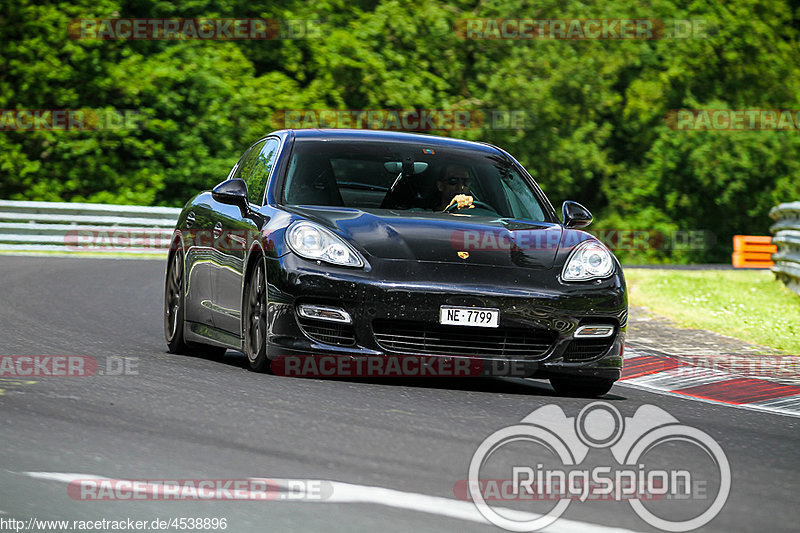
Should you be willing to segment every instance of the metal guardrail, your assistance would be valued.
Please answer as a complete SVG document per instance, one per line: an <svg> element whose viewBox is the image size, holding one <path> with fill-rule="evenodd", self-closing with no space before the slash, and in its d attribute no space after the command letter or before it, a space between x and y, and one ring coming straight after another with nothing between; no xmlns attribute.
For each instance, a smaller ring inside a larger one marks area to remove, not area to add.
<svg viewBox="0 0 800 533"><path fill-rule="evenodd" d="M778 205L770 210L769 216L776 221L769 230L773 233L773 244L777 245L777 252L772 256L775 263L772 269L778 279L784 282L789 288L800 295L800 202L793 202Z"/></svg>
<svg viewBox="0 0 800 533"><path fill-rule="evenodd" d="M0 200L0 251L23 252L56 252L71 253L76 252L108 254L158 254L166 252L172 232L180 212L179 208L76 203L39 202Z"/></svg>

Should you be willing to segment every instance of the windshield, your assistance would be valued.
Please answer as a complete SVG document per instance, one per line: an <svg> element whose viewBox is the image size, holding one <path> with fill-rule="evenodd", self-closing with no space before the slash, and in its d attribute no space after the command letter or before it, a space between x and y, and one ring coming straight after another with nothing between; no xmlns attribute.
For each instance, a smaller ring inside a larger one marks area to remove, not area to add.
<svg viewBox="0 0 800 533"><path fill-rule="evenodd" d="M546 222L545 212L530 185L508 161L499 155L480 151L412 143L322 141L298 139L295 143L287 171L282 195L284 204L342 207L365 209L386 209L418 215L422 212L448 212L472 216L495 216ZM460 195L468 196L473 206L458 209L453 200Z"/></svg>

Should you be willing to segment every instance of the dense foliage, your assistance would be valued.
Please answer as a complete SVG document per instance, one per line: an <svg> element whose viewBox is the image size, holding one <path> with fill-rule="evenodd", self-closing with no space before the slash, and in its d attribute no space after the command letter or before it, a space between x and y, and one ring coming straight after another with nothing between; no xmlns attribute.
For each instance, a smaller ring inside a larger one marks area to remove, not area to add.
<svg viewBox="0 0 800 533"><path fill-rule="evenodd" d="M198 189L207 189L225 177L240 153L260 135L283 126L277 118L284 109L343 109L522 110L528 118L523 128L495 129L488 123L477 129L435 132L492 142L509 150L534 174L555 205L568 198L582 202L595 212L597 229L630 229L662 232L650 250L617 251L624 260L729 262L731 234L766 234L769 208L779 202L800 199L800 131L683 131L670 128L664 117L673 109L800 109L800 10L792 1L742 0L737 2L656 0L595 2L494 0L478 2L328 0L275 2L270 7L240 0L77 0L73 1L13 0L0 5L0 109L111 109L136 111L137 128L90 131L0 131L0 198L179 205ZM283 20L321 20L318 38L228 41L78 40L68 37L68 24L75 18L111 18L262 17ZM622 18L695 19L707 22L701 38L638 40L468 40L454 30L460 20L480 17L554 19ZM715 245L708 249L670 248L675 232L711 231Z"/></svg>

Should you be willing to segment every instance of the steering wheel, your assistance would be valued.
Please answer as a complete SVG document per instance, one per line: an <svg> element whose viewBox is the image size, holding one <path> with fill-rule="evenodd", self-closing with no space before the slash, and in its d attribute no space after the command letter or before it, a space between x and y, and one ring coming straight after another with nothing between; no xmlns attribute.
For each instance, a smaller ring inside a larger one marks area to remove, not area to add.
<svg viewBox="0 0 800 533"><path fill-rule="evenodd" d="M495 209L486 203L481 201L473 200L472 205L476 207L496 213ZM451 213L458 208L458 203L453 203L442 212ZM468 205L462 209L466 210L470 209Z"/></svg>

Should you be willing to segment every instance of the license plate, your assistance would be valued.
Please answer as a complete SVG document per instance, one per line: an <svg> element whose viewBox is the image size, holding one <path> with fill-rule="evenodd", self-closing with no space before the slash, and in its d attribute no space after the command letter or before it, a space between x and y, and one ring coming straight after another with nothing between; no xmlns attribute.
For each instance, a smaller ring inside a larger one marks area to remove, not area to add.
<svg viewBox="0 0 800 533"><path fill-rule="evenodd" d="M495 328L499 326L499 309L466 307L440 306L440 324L482 327L490 327Z"/></svg>

